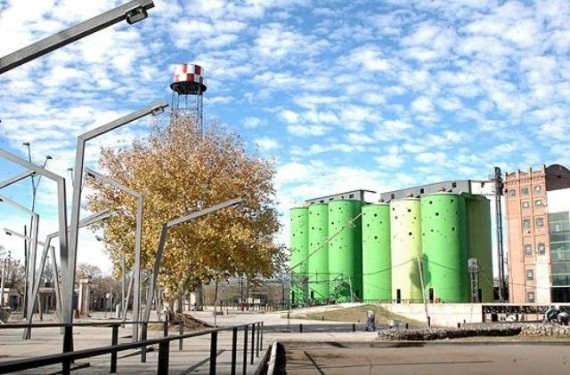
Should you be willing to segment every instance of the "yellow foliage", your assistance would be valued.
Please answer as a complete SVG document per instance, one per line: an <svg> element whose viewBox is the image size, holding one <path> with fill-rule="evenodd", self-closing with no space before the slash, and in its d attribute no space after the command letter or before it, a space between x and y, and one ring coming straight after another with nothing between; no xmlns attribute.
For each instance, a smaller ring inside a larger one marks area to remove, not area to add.
<svg viewBox="0 0 570 375"><path fill-rule="evenodd" d="M207 127L201 135L191 117L172 117L169 126L154 125L148 138L135 141L129 150L104 148L99 164L110 178L144 195L142 269L152 270L162 223L240 196L244 200L239 206L218 211L191 222L170 228L161 267L159 281L167 290L180 292L216 278L244 274L249 277L273 275L282 260L282 252L273 242L273 237L279 228L274 202L273 178L276 171L271 162L248 154L238 136L215 124ZM102 224L107 253L117 262L124 254L128 268L134 264L136 199L103 183L87 180L96 193L87 197L90 210L110 209L116 213L111 219Z"/></svg>

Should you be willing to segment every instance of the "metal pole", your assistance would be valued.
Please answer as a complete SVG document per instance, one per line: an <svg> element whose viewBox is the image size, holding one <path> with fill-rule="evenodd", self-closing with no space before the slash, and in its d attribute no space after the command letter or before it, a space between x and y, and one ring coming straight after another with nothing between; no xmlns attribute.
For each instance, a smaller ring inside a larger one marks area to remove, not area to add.
<svg viewBox="0 0 570 375"><path fill-rule="evenodd" d="M19 66L35 59L64 46L128 18L129 12L138 8L143 9L145 13L149 9L155 7L152 0L135 0L87 20L69 28L10 54L0 58L0 74L4 73ZM129 20L128 23L135 23Z"/></svg>
<svg viewBox="0 0 570 375"><path fill-rule="evenodd" d="M495 197L496 219L496 233L497 239L498 261L499 283L499 298L500 302L505 302L505 281L504 258L503 239L502 216L502 211L501 200L503 184L501 168L495 166L494 170L495 174L494 178L495 184Z"/></svg>
<svg viewBox="0 0 570 375"><path fill-rule="evenodd" d="M27 324L32 324L33 311L35 307L35 303L39 293L40 284L41 278L43 274L44 269L48 251L50 248L51 238L52 237L48 235L44 244L44 249L41 256L40 265L39 276L32 286L32 296L29 304L31 312L27 316ZM31 339L31 328L27 327L24 331L23 339ZM40 308L41 311L41 305Z"/></svg>
<svg viewBox="0 0 570 375"><path fill-rule="evenodd" d="M216 370L217 348L217 344L218 332L214 330L211 334L210 351L210 362L209 373L210 375L214 375L216 374Z"/></svg>
<svg viewBox="0 0 570 375"><path fill-rule="evenodd" d="M118 182L91 169L86 167L85 169L85 173L131 195L137 199L136 225L135 236L135 253L134 274L133 307L133 321L138 322L140 319L140 282L141 260L142 228L144 198L141 194ZM132 325L132 341L136 342L138 338L138 334L139 328L138 323ZM126 308L125 310L125 317L126 315Z"/></svg>
<svg viewBox="0 0 570 375"><path fill-rule="evenodd" d="M232 332L232 343L231 364L231 375L235 375L236 373L236 369L237 349L237 341L238 329L237 327L233 327Z"/></svg>
<svg viewBox="0 0 570 375"><path fill-rule="evenodd" d="M242 371L242 375L246 375L247 373L247 358L248 334L248 330L249 326L245 324L244 329L244 333L243 352L243 356Z"/></svg>
<svg viewBox="0 0 570 375"><path fill-rule="evenodd" d="M213 212L239 204L243 200L240 198L236 198L187 215L182 217L177 218L163 224L160 237L152 274L151 281L147 294L147 300L143 317L144 322L149 322L152 300L154 296L157 282L160 265L164 250L168 229L173 226L199 218Z"/></svg>
<svg viewBox="0 0 570 375"><path fill-rule="evenodd" d="M0 288L0 307L3 307L4 305L4 298L5 280L6 274L7 260L8 260L10 256L9 257L4 259L2 270L2 276Z"/></svg>
<svg viewBox="0 0 570 375"><path fill-rule="evenodd" d="M159 350L158 365L157 374L166 375L168 375L169 371L169 359L170 341L168 340L164 340L159 343Z"/></svg>

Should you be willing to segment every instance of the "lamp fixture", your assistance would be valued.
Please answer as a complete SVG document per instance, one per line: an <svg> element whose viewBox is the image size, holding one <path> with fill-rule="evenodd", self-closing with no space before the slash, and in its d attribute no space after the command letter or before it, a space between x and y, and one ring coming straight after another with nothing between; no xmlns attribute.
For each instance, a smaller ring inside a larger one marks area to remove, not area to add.
<svg viewBox="0 0 570 375"><path fill-rule="evenodd" d="M147 18L148 14L145 8L141 6L138 7L133 9L126 12L125 14L126 20L129 25L135 24L136 23Z"/></svg>

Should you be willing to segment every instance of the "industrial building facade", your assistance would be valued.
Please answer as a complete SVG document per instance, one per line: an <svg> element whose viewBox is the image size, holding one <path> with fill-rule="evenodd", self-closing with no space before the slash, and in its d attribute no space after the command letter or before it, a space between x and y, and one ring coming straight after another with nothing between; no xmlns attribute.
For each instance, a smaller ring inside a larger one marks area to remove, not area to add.
<svg viewBox="0 0 570 375"><path fill-rule="evenodd" d="M569 220L570 204L570 171L563 166L555 164L548 167L544 166L538 170L518 171L505 174L506 219L508 236L509 295L511 303L533 303L546 304L560 302L570 302L570 224Z"/></svg>

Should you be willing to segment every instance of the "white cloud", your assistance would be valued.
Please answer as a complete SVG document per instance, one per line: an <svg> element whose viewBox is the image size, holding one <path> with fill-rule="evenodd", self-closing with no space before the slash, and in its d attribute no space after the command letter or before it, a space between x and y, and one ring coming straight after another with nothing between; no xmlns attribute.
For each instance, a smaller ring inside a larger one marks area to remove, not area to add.
<svg viewBox="0 0 570 375"><path fill-rule="evenodd" d="M425 96L421 96L414 100L411 105L412 109L417 112L424 113L429 113L434 111L434 108L431 100Z"/></svg>
<svg viewBox="0 0 570 375"><path fill-rule="evenodd" d="M262 150L264 151L268 151L276 149L280 147L280 143L276 140L271 138L265 137L263 137L255 140L255 144Z"/></svg>
<svg viewBox="0 0 570 375"><path fill-rule="evenodd" d="M265 125L265 121L257 117L246 117L243 121L244 126L251 129L259 127Z"/></svg>

